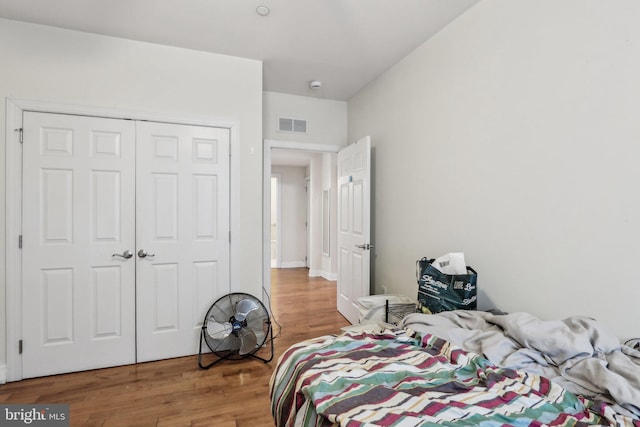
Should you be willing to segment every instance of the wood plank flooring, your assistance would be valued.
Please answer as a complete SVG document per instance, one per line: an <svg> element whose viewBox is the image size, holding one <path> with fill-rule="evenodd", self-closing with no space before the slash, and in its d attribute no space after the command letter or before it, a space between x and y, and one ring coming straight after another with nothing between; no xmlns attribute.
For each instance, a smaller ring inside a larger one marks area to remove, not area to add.
<svg viewBox="0 0 640 427"><path fill-rule="evenodd" d="M280 355L293 343L320 335L340 333L340 328L349 324L336 310L336 284L320 278L308 278L308 269L272 269L272 311L280 327L274 323L275 345L275 356L273 361L267 364L251 358L235 361L223 361L208 370L199 370L196 356L26 380L0 385L0 403L24 403L69 404L71 426L184 426L251 427L273 426L269 403L268 383Z"/></svg>

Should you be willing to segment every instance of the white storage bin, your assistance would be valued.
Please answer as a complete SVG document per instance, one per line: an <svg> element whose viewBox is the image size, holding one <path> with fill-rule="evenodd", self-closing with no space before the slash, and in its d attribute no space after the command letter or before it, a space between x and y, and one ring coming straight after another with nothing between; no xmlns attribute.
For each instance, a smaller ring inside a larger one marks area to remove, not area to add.
<svg viewBox="0 0 640 427"><path fill-rule="evenodd" d="M404 308L400 311L415 311L415 300L403 295L389 294L383 294L379 295L374 295L357 298L356 303L360 315L359 318L360 323L379 322L385 322L386 314L385 306L388 300L389 307L394 309L394 313L399 308ZM389 323L393 323L402 319L392 319L391 313L389 316Z"/></svg>

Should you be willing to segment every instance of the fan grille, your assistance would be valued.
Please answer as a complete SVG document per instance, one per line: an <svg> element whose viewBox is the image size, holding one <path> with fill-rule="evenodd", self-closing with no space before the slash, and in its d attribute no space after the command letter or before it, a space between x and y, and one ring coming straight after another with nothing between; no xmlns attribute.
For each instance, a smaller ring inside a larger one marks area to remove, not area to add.
<svg viewBox="0 0 640 427"><path fill-rule="evenodd" d="M270 326L269 314L262 302L250 294L242 293L232 293L219 298L210 308L205 316L203 323L203 336L208 348L220 358L229 359L239 359L255 353L264 345L267 339ZM247 314L238 312L239 303L242 309L250 308Z"/></svg>

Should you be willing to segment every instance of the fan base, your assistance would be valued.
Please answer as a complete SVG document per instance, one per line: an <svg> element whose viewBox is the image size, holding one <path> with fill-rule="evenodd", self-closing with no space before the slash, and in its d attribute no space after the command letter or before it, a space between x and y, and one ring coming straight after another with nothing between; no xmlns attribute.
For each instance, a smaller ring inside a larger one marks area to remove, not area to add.
<svg viewBox="0 0 640 427"><path fill-rule="evenodd" d="M273 340L274 340L271 322L268 322L268 328L265 340L265 346L268 339L270 343L270 356L267 358L259 356L254 353L250 353L241 355L236 352L228 351L230 352L212 352L211 354L218 358L207 364L203 363L203 354L202 350L203 346L203 341L205 341L206 326L204 324L201 333L201 337L199 345L198 364L201 369L208 369L220 362L224 360L240 360L249 357L268 363L273 360L274 354L274 345Z"/></svg>

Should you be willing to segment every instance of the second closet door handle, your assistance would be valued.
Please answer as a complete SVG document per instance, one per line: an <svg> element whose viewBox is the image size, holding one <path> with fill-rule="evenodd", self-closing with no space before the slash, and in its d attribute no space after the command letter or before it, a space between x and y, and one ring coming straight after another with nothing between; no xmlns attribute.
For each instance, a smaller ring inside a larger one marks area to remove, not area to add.
<svg viewBox="0 0 640 427"><path fill-rule="evenodd" d="M156 254L151 254L146 252L146 250L142 249L140 249L137 253L138 257L142 258L149 257L154 257L155 255Z"/></svg>

